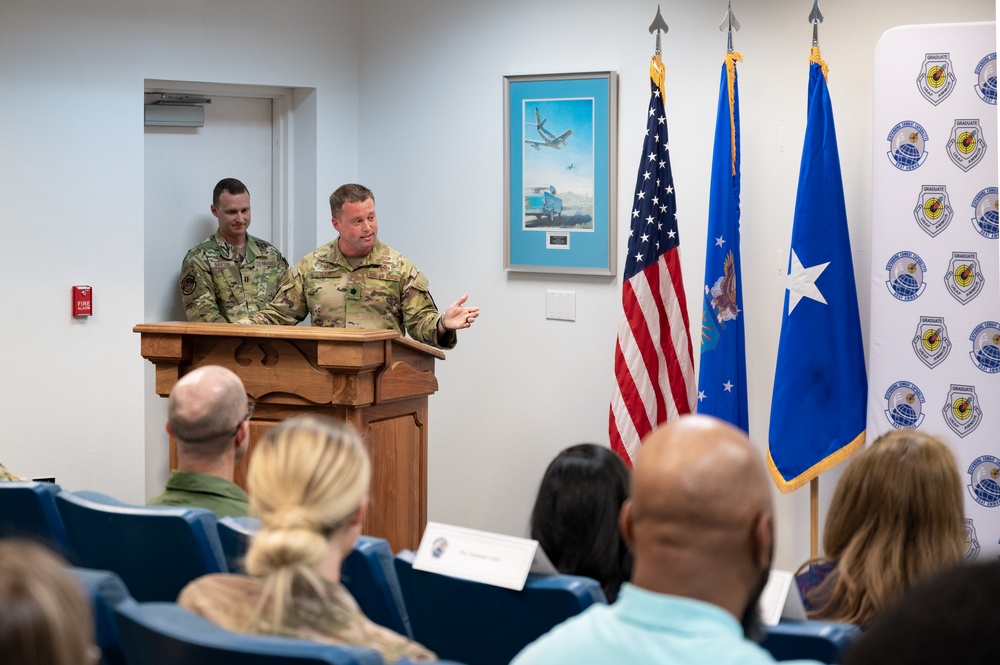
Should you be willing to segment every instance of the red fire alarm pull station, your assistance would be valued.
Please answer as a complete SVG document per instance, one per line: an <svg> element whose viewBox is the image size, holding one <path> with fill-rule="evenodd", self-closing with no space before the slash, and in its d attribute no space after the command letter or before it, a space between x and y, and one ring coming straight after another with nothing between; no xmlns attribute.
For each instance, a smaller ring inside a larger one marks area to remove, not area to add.
<svg viewBox="0 0 1000 665"><path fill-rule="evenodd" d="M93 315L92 292L92 287L84 285L72 286L72 308L74 317L89 316Z"/></svg>

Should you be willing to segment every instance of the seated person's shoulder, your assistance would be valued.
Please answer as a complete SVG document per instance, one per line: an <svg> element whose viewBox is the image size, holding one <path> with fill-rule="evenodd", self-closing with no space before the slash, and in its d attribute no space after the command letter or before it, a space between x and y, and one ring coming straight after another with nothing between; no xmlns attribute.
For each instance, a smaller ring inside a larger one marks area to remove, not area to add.
<svg viewBox="0 0 1000 665"><path fill-rule="evenodd" d="M216 573L197 578L184 587L177 598L178 605L215 623L229 629L245 630L250 613L256 605L260 594L259 583L246 576L223 573Z"/></svg>

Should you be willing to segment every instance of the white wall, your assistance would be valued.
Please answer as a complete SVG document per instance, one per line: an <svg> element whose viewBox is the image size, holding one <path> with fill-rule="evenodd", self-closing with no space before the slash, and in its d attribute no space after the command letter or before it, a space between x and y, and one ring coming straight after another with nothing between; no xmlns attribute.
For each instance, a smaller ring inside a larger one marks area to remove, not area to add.
<svg viewBox="0 0 1000 665"><path fill-rule="evenodd" d="M613 70L619 73L618 245L623 255L648 101L648 62L655 40L647 31L656 3L627 0L611 3L564 0L471 3L463 0L382 1L362 5L359 177L377 193L381 238L405 252L428 276L440 307L467 290L484 313L438 370L441 391L431 399L430 519L524 535L539 478L552 457L565 446L585 440L606 444L614 346L620 311L620 277L613 279L503 273L503 213L502 76L507 75ZM811 1L732 3L742 29L733 39L746 61L739 66L743 141L742 236L750 394L751 435L764 451L804 124L811 28L807 21ZM672 161L681 227L683 264L691 322L700 320L710 162L719 76L727 39L719 29L727 0L662 4L669 31L663 42ZM925 0L882 2L843 0L821 4L826 17L819 34L823 56L828 61L858 285L866 285L869 272L872 63L875 42L884 30L901 23L994 20L993 0L967 0L949 4L943 16L941 4ZM796 567L809 555L809 492L804 490L790 496L775 495L778 517L776 565ZM544 293L546 289L577 291L577 322L544 320ZM821 481L821 505L828 503L839 469ZM862 321L868 318L867 292L860 290Z"/></svg>
<svg viewBox="0 0 1000 665"><path fill-rule="evenodd" d="M113 0L2 0L0 12L0 216L3 232L0 254L6 285L2 299L6 319L0 345L6 352L0 398L0 460L17 473L28 477L53 476L66 488L103 490L127 501L144 501L144 365L132 327L143 320L143 88L145 79L274 86L317 90L299 99L317 125L316 147L296 152L296 179L311 183L317 201L306 201L293 223L305 229L305 246L315 246L316 210L328 195L329 183L355 178L357 158L358 3L345 0L176 0L168 2ZM70 316L70 285L87 284L94 286L94 317L76 322Z"/></svg>
<svg viewBox="0 0 1000 665"><path fill-rule="evenodd" d="M325 198L336 185L356 178L376 190L383 238L410 256L427 274L442 307L467 289L485 313L439 368L441 391L431 399L430 518L522 535L540 475L557 450L582 440L605 442L621 280L505 274L502 269L502 75L615 69L619 74L619 247L625 248L628 209L644 124L653 3L625 0L615 3L570 1L394 0L0 0L0 261L7 286L0 298L6 318L0 343L6 354L0 386L0 460L22 476L55 476L68 489L97 489L133 502L144 499L143 367L132 326L143 319L142 89L145 78L317 89L300 100L319 128L315 145L297 146L294 177L316 183L315 209L301 206L294 222L316 229L315 245L332 237ZM737 3L743 123L743 258L750 351L752 437L765 441L796 180L804 127L810 2ZM875 41L886 28L905 23L995 19L993 1L957 0L945 8L929 0L825 2L820 38L830 75L859 284L869 271L871 64ZM693 321L699 314L711 136L725 35L717 30L726 2L664 4L670 31L663 41L674 171L681 215L682 255ZM779 566L796 566L808 553L808 495L778 496ZM543 320L544 290L553 288L577 291L576 323ZM95 317L79 323L69 317L69 287L79 283L95 286ZM823 478L824 501L832 488L834 473Z"/></svg>

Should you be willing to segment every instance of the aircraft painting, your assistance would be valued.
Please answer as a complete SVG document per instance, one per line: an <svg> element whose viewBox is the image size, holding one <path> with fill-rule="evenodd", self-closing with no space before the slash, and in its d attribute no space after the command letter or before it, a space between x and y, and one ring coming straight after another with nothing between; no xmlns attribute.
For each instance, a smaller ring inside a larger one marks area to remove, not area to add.
<svg viewBox="0 0 1000 665"><path fill-rule="evenodd" d="M536 123L526 123L536 127L539 134L544 140L540 141L525 139L526 143L536 150L540 150L541 147L559 149L566 144L566 139L573 134L572 128L557 136L544 128L546 119L540 117L540 114L536 106L535 111Z"/></svg>

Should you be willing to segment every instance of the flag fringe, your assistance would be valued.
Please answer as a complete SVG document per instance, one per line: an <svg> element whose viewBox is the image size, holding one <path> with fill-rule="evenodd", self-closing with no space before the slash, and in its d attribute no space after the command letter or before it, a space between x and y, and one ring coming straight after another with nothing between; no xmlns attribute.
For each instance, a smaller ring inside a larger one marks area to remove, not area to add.
<svg viewBox="0 0 1000 665"><path fill-rule="evenodd" d="M825 81L828 83L828 64L822 59L819 46L812 46L810 55L809 62L818 64L820 67Z"/></svg>
<svg viewBox="0 0 1000 665"><path fill-rule="evenodd" d="M657 86L660 92L660 94L665 106L665 68L658 56L654 56L651 60L650 65L650 77Z"/></svg>
<svg viewBox="0 0 1000 665"><path fill-rule="evenodd" d="M733 177L737 174L736 167L736 133L734 107L735 89L735 65L737 61L742 62L743 58L741 54L737 52L728 52L725 58L725 65L727 73L727 78L729 109L731 136L731 150L732 172Z"/></svg>
<svg viewBox="0 0 1000 665"><path fill-rule="evenodd" d="M769 451L767 457L767 466L773 480L780 491L785 494L791 493L807 484L836 465L845 460L859 450L866 440L866 432L862 431L854 440L817 463L793 479L786 481L776 466Z"/></svg>

